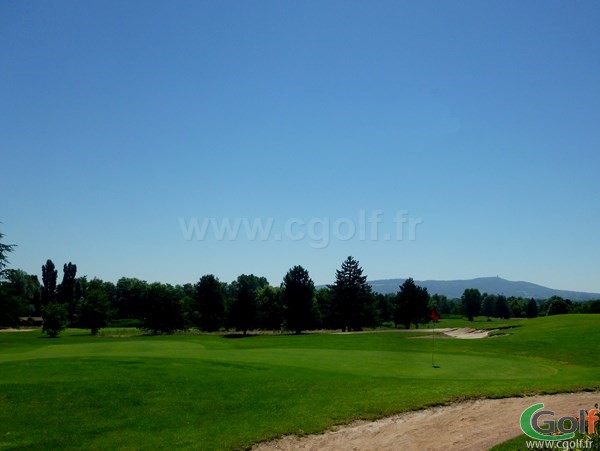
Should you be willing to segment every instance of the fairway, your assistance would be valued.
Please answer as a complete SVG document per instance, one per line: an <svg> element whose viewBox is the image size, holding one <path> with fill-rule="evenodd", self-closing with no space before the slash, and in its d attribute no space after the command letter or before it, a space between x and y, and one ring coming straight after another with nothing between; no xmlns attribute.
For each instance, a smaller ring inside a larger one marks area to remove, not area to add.
<svg viewBox="0 0 600 451"><path fill-rule="evenodd" d="M292 433L314 433L354 419L372 419L410 410L471 397L500 397L530 393L546 393L600 388L597 357L600 338L600 316L575 314L510 322L519 327L506 330L507 336L477 340L436 339L436 368L431 368L431 341L396 331L358 334L259 335L242 338L228 338L217 335L186 334L167 336L89 336L86 331L71 329L56 339L44 338L38 331L0 334L0 449L33 448L138 448L175 447L201 449L232 449L248 447L257 442Z"/></svg>

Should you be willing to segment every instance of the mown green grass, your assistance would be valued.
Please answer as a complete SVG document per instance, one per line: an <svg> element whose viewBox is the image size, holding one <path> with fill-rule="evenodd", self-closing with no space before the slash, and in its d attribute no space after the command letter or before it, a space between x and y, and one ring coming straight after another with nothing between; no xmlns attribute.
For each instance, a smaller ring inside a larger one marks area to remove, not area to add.
<svg viewBox="0 0 600 451"><path fill-rule="evenodd" d="M39 332L0 333L0 449L34 448L145 449L160 447L175 447L201 449L237 449L287 433L312 433L359 418L369 419L469 397L498 397L538 392L554 392L600 388L597 354L600 337L600 315L570 315L510 322L520 326L506 331L511 335L481 340L435 340L437 369L431 366L431 339L414 337L415 333L387 332L342 335L328 334L253 336L241 339L209 335L144 336L135 330L105 331L105 336L90 337L85 331L69 330L57 339L44 338ZM458 327L444 324L443 319L437 327Z"/></svg>
<svg viewBox="0 0 600 451"><path fill-rule="evenodd" d="M503 443L497 445L490 449L490 451L528 451L527 442L534 442L536 441L526 435L523 434L513 438Z"/></svg>

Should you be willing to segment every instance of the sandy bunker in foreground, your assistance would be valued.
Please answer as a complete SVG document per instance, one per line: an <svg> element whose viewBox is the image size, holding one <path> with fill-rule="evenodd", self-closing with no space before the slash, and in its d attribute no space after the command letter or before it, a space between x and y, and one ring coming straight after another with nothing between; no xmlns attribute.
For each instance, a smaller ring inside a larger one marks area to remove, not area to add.
<svg viewBox="0 0 600 451"><path fill-rule="evenodd" d="M554 410L557 416L571 415L581 409L590 409L600 401L600 393L584 392L566 394L497 399L484 399L462 402L447 406L436 407L397 415L372 422L359 421L322 434L303 437L287 436L277 440L256 445L252 450L259 451L282 450L387 450L486 450L522 433L519 426L519 418L524 409L534 404L542 402L547 409Z"/></svg>

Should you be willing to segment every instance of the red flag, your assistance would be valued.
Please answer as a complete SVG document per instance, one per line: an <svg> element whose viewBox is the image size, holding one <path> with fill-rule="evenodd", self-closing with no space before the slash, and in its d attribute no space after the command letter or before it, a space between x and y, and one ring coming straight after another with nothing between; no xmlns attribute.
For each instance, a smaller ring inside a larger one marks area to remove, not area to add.
<svg viewBox="0 0 600 451"><path fill-rule="evenodd" d="M437 307L436 309L435 305L430 315L431 319L434 321L438 321L440 318L440 316L437 311Z"/></svg>

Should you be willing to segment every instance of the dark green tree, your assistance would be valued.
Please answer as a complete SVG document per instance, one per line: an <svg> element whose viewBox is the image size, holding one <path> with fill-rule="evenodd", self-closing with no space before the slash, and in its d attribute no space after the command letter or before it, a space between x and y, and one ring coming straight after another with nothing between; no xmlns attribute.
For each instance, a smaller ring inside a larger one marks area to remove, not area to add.
<svg viewBox="0 0 600 451"><path fill-rule="evenodd" d="M378 293L374 295L374 296L377 313L377 325L392 322L394 318L395 302L395 294L384 294Z"/></svg>
<svg viewBox="0 0 600 451"><path fill-rule="evenodd" d="M91 329L91 335L96 335L98 330L107 326L110 316L110 302L109 297L101 280L97 279L93 279L89 283L86 289L85 295L77 305L78 315L78 326Z"/></svg>
<svg viewBox="0 0 600 451"><path fill-rule="evenodd" d="M557 315L570 313L569 312L571 305L571 300L566 300L558 296L553 296L548 299L547 316Z"/></svg>
<svg viewBox="0 0 600 451"><path fill-rule="evenodd" d="M0 282L5 279L6 273L6 269L9 263L8 256L14 249L17 246L13 244L7 244L1 243L5 235L0 232Z"/></svg>
<svg viewBox="0 0 600 451"><path fill-rule="evenodd" d="M25 315L27 311L26 306L16 289L7 284L0 284L0 326L5 327L17 327L20 323L20 317Z"/></svg>
<svg viewBox="0 0 600 451"><path fill-rule="evenodd" d="M317 308L320 313L320 322L319 326L325 329L337 329L341 327L341 321L335 307L333 296L333 290L329 287L323 287L315 290L315 299L317 304Z"/></svg>
<svg viewBox="0 0 600 451"><path fill-rule="evenodd" d="M482 303L481 313L489 319L495 314L495 309L497 298L497 296L493 294L488 294L483 298Z"/></svg>
<svg viewBox="0 0 600 451"><path fill-rule="evenodd" d="M258 317L258 327L265 330L281 330L284 322L284 316L280 290L279 288L267 285L259 289L257 293Z"/></svg>
<svg viewBox="0 0 600 451"><path fill-rule="evenodd" d="M452 305L448 299L446 295L434 294L430 296L430 310L436 307L439 314L450 314Z"/></svg>
<svg viewBox="0 0 600 451"><path fill-rule="evenodd" d="M184 329L185 322L183 306L173 287L169 285L158 283L151 283L145 291L144 307L142 323L141 327L145 330L151 331L155 335L159 333L164 333L171 334L175 331Z"/></svg>
<svg viewBox="0 0 600 451"><path fill-rule="evenodd" d="M537 303L534 298L532 298L528 301L526 309L526 317L529 318L534 318L538 316L538 308Z"/></svg>
<svg viewBox="0 0 600 451"><path fill-rule="evenodd" d="M115 300L115 314L117 318L128 319L139 319L143 318L144 302L148 285L147 282L134 278L129 278L123 277L118 280L116 285Z"/></svg>
<svg viewBox="0 0 600 451"><path fill-rule="evenodd" d="M63 265L63 278L61 283L57 287L57 301L66 305L68 309L69 319L73 320L76 312L78 299L76 299L76 280L77 266L70 262Z"/></svg>
<svg viewBox="0 0 600 451"><path fill-rule="evenodd" d="M509 309L511 314L511 317L516 318L521 318L525 316L527 304L525 300L517 297L511 296L508 300Z"/></svg>
<svg viewBox="0 0 600 451"><path fill-rule="evenodd" d="M333 295L333 301L337 319L339 321L338 325L343 331L350 330L362 330L362 327L373 322L374 311L373 304L373 300L370 286L367 282L367 277L363 275L363 269L359 266L359 262L350 256L342 263L340 270L336 270L336 279L335 284L331 287Z"/></svg>
<svg viewBox="0 0 600 451"><path fill-rule="evenodd" d="M251 275L240 275L232 284L233 297L229 311L229 321L237 331L243 331L244 337L247 333L247 331L256 327L258 310L257 305L257 291L268 284L267 278Z"/></svg>
<svg viewBox="0 0 600 451"><path fill-rule="evenodd" d="M463 293L461 300L463 308L464 313L467 317L469 321L473 321L474 317L480 312L481 306L481 294L478 289L468 288Z"/></svg>
<svg viewBox="0 0 600 451"><path fill-rule="evenodd" d="M68 321L68 316L67 307L63 304L53 302L42 308L43 323L42 327L42 331L52 338L58 337L61 331L65 329Z"/></svg>
<svg viewBox="0 0 600 451"><path fill-rule="evenodd" d="M13 303L20 305L19 316L33 316L41 314L40 295L41 295L40 286L37 276L28 274L24 271L19 269L11 269L6 272L7 277L4 283L5 291L13 297Z"/></svg>
<svg viewBox="0 0 600 451"><path fill-rule="evenodd" d="M296 334L300 334L303 330L308 329L313 322L313 306L314 284L309 275L308 271L301 266L294 266L286 274L281 285L281 294L285 312L286 325L289 330L294 330Z"/></svg>
<svg viewBox="0 0 600 451"><path fill-rule="evenodd" d="M592 301L589 301L589 313L598 314L600 314L600 300L596 300Z"/></svg>
<svg viewBox="0 0 600 451"><path fill-rule="evenodd" d="M214 275L210 274L202 277L196 285L196 296L197 316L195 320L196 325L202 330L207 331L216 331L223 325L225 316L225 309L223 287L221 282Z"/></svg>
<svg viewBox="0 0 600 451"><path fill-rule="evenodd" d="M498 295L496 299L494 311L494 316L500 318L506 319L510 318L510 311L507 299L504 295Z"/></svg>
<svg viewBox="0 0 600 451"><path fill-rule="evenodd" d="M52 260L48 259L45 265L42 266L42 281L43 285L42 292L42 305L46 306L56 301L57 281L57 271L54 264Z"/></svg>
<svg viewBox="0 0 600 451"><path fill-rule="evenodd" d="M396 325L401 324L408 330L412 322L417 328L420 323L425 323L429 321L429 296L426 288L415 285L413 278L408 278L402 284L396 297L396 302L394 314L394 321Z"/></svg>

